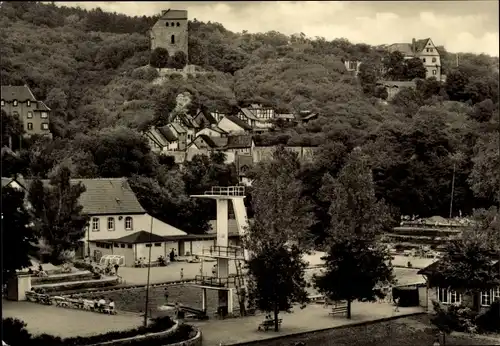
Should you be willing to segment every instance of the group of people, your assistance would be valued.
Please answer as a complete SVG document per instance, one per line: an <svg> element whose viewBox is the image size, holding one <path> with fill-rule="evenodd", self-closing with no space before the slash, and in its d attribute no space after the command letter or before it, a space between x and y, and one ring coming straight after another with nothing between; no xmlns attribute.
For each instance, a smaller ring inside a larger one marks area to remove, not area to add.
<svg viewBox="0 0 500 346"><path fill-rule="evenodd" d="M108 303L104 297L103 295L99 298L96 297L91 300L85 300L84 303L89 309L100 312L106 312L112 314L116 313L115 304L115 302L111 298Z"/></svg>

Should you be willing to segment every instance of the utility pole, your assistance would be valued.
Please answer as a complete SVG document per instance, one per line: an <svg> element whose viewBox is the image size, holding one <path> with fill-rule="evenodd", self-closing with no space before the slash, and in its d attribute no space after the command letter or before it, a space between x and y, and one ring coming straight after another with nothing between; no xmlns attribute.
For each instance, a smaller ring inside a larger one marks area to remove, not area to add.
<svg viewBox="0 0 500 346"><path fill-rule="evenodd" d="M149 242L149 255L148 266L147 277L146 294L145 307L144 320L143 325L144 323L144 327L147 327L148 318L149 298L150 275L151 261L152 241L152 237L153 223L154 219L152 215L151 217L150 233Z"/></svg>
<svg viewBox="0 0 500 346"><path fill-rule="evenodd" d="M451 190L450 208L449 217L451 220L452 216L453 204L454 192L455 178L456 166L456 162L454 162L453 167L452 185Z"/></svg>

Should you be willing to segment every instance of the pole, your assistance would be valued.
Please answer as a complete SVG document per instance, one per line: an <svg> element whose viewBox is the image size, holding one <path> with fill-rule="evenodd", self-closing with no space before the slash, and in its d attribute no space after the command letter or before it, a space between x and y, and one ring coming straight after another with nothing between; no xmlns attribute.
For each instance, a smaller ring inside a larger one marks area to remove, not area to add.
<svg viewBox="0 0 500 346"><path fill-rule="evenodd" d="M148 313L149 288L150 282L150 276L151 260L152 242L152 237L153 223L154 219L151 215L150 235L149 240L149 253L148 268L147 275L146 296L145 306L144 321L144 327L147 327Z"/></svg>
<svg viewBox="0 0 500 346"><path fill-rule="evenodd" d="M452 216L453 200L454 195L454 191L455 177L456 163L454 163L453 168L452 186L451 193L450 206L450 210L449 217L451 220Z"/></svg>

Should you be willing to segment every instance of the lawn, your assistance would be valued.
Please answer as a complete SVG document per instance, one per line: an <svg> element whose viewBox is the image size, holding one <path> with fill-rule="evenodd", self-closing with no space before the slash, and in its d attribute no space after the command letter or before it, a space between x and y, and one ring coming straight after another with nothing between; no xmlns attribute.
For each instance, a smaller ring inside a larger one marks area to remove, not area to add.
<svg viewBox="0 0 500 346"><path fill-rule="evenodd" d="M293 336L272 340L259 340L259 346L286 346L293 345L298 342L303 342L307 345L364 346L428 346L433 344L434 340L434 335L427 315L404 318L397 320L377 323L369 325L346 328L314 333L307 336ZM471 336L454 335L446 337L446 346L459 345L500 345L500 338L497 343L491 340L487 340Z"/></svg>

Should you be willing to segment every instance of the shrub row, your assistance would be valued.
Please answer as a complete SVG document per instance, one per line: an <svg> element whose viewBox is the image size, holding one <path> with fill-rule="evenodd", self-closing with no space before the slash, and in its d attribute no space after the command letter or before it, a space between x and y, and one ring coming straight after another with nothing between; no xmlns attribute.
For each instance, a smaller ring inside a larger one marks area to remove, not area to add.
<svg viewBox="0 0 500 346"><path fill-rule="evenodd" d="M105 280L96 279L92 280L77 282L72 282L58 283L51 286L47 286L43 287L44 291L47 293L68 291L69 290L74 290L90 288L98 288L114 286L119 283L119 278L116 278Z"/></svg>
<svg viewBox="0 0 500 346"><path fill-rule="evenodd" d="M82 272L68 274L64 275L41 277L32 276L31 281L32 285L36 284L38 285L43 284L63 282L79 281L92 279L94 275L92 272L86 270Z"/></svg>
<svg viewBox="0 0 500 346"><path fill-rule="evenodd" d="M12 346L75 346L94 345L121 339L131 338L149 333L159 333L167 330L173 327L175 323L167 316L153 319L151 324L146 327L139 327L134 329L123 331L113 331L103 334L85 337L62 338L46 334L34 336L29 333L26 329L26 323L17 319L8 318L2 320L3 341ZM181 325L172 333L165 333L159 334L156 338L153 336L146 338L124 340L120 345L147 345L153 346L188 340L193 333L194 329L190 326L186 325Z"/></svg>
<svg viewBox="0 0 500 346"><path fill-rule="evenodd" d="M500 301L497 300L491 304L490 308L485 313L480 313L462 305L451 305L445 310L436 302L433 303L436 312L446 315L447 325L452 331L465 332L496 333L500 332Z"/></svg>

